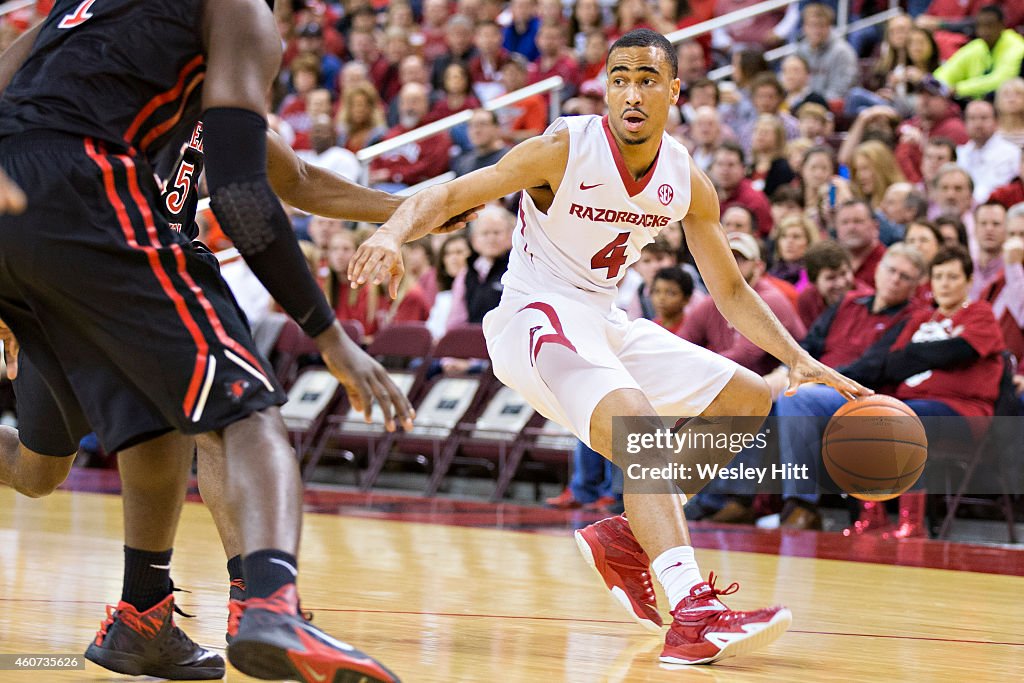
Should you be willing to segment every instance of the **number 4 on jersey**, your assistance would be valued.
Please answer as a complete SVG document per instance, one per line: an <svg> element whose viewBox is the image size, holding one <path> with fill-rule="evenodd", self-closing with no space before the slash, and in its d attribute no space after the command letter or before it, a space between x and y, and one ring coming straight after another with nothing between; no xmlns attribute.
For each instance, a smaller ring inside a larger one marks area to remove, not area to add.
<svg viewBox="0 0 1024 683"><path fill-rule="evenodd" d="M622 232L610 242L599 250L591 259L591 269L607 268L608 272L606 277L610 279L617 277L621 268L627 262L626 249L626 244L630 236L631 232Z"/></svg>
<svg viewBox="0 0 1024 683"><path fill-rule="evenodd" d="M84 0L74 12L65 16L58 25L58 29L68 29L76 27L82 24L93 16L89 11L96 0Z"/></svg>

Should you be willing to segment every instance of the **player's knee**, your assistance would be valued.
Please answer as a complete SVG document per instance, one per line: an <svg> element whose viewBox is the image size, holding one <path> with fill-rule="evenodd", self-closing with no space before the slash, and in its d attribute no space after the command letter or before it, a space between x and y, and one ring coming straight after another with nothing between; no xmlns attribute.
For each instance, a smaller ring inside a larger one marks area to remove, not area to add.
<svg viewBox="0 0 1024 683"><path fill-rule="evenodd" d="M40 498L50 495L65 481L73 463L73 457L57 457L40 455L23 448L23 453L31 453L30 457L23 457L18 467L15 480L11 485L21 494L31 498Z"/></svg>

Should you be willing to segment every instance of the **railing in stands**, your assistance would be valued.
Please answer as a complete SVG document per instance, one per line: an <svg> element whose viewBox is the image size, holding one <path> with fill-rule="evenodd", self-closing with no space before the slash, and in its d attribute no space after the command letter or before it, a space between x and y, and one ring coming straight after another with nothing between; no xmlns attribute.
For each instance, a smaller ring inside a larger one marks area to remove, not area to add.
<svg viewBox="0 0 1024 683"><path fill-rule="evenodd" d="M466 110L435 121L398 136L371 146L359 151L356 156L365 168L374 159L403 146L450 129L469 120L473 111ZM516 91L489 100L482 108L490 111L495 111L536 95L561 89L564 81L561 77L555 76L543 80ZM560 113L560 103L556 97L551 97L551 119L557 118Z"/></svg>
<svg viewBox="0 0 1024 683"><path fill-rule="evenodd" d="M801 0L768 0L768 1L734 11L688 27L666 34L666 38L673 44L677 44L681 42L747 19L796 4ZM850 0L842 0L843 3Z"/></svg>
<svg viewBox="0 0 1024 683"><path fill-rule="evenodd" d="M0 17L18 10L29 7L35 4L35 0L12 0L0 4Z"/></svg>

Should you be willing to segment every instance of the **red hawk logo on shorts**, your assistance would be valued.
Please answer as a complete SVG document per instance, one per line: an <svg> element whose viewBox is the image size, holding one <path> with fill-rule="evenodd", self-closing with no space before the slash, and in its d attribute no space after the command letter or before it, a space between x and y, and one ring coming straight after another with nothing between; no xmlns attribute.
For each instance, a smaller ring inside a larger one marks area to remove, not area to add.
<svg viewBox="0 0 1024 683"><path fill-rule="evenodd" d="M249 381L245 379L239 379L226 384L226 391L227 395L232 401L236 403L240 402L251 385Z"/></svg>
<svg viewBox="0 0 1024 683"><path fill-rule="evenodd" d="M658 190L658 198L661 203L666 206L671 203L671 202L674 197L674 190L669 184L662 184Z"/></svg>

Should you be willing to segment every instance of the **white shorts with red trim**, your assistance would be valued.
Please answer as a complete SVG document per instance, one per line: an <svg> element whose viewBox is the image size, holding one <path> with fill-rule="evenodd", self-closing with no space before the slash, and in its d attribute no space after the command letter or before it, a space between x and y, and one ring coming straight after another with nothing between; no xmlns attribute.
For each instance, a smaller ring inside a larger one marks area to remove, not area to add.
<svg viewBox="0 0 1024 683"><path fill-rule="evenodd" d="M589 446L591 417L600 400L617 389L638 389L644 393L659 416L694 416L703 412L735 374L737 363L682 339L645 318L631 321L621 309L603 309L556 293L532 297L506 288L500 305L485 316L482 324L496 378L522 395L536 411L568 429Z"/></svg>

